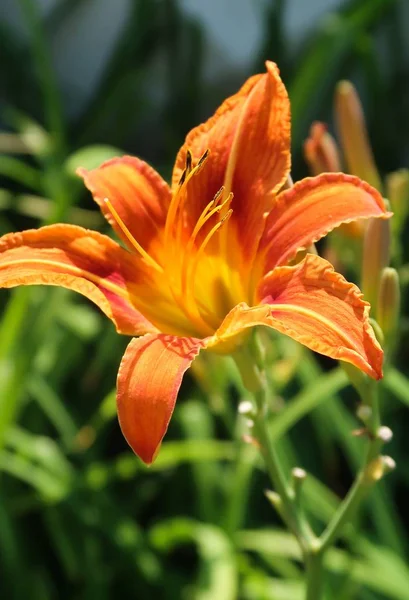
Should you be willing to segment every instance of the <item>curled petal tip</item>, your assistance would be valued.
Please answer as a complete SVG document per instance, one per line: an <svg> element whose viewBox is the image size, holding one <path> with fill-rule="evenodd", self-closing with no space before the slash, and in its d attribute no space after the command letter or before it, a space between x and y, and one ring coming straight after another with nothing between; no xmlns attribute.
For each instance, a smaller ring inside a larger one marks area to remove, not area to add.
<svg viewBox="0 0 409 600"><path fill-rule="evenodd" d="M274 206L267 217L266 226L260 245L260 257L265 256L265 270L271 270L275 265L284 264L295 255L299 248L306 247L315 242L339 225L361 219L375 217L385 219L391 216L380 193L368 184L356 177L340 173L324 173L315 177L308 177L298 182L292 187L280 193Z"/></svg>
<svg viewBox="0 0 409 600"><path fill-rule="evenodd" d="M80 177L83 178L85 178L88 172L86 168L82 167L77 167L75 170L75 174Z"/></svg>
<svg viewBox="0 0 409 600"><path fill-rule="evenodd" d="M348 282L340 274L335 272L331 264L318 256L308 255L303 261L294 267L280 267L275 269L261 281L258 292L260 301L268 304L271 312L266 319L266 324L302 343L311 349L335 359L349 362L373 378L380 379L382 374L383 351L376 338L369 321L369 304L363 300L361 291L354 285Z"/></svg>
<svg viewBox="0 0 409 600"><path fill-rule="evenodd" d="M271 72L279 74L279 69L278 65L274 62L270 60L266 60L265 62L266 70L269 72Z"/></svg>

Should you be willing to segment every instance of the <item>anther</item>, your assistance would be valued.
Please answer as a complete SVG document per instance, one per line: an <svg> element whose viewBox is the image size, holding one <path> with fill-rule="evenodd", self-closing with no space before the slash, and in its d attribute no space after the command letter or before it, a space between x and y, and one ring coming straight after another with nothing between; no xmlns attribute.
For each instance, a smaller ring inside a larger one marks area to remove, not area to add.
<svg viewBox="0 0 409 600"><path fill-rule="evenodd" d="M186 171L188 175L192 169L192 155L190 150L188 148L186 155Z"/></svg>
<svg viewBox="0 0 409 600"><path fill-rule="evenodd" d="M197 167L201 167L202 165L208 157L210 152L209 149L207 149L200 158L198 162Z"/></svg>

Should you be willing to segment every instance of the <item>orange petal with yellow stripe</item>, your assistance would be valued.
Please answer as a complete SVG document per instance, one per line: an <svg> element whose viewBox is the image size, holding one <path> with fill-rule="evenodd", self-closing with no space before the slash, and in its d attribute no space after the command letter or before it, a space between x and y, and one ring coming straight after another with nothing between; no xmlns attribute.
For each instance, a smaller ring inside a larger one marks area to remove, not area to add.
<svg viewBox="0 0 409 600"><path fill-rule="evenodd" d="M265 324L291 337L313 350L338 360L344 360L352 364L372 377L378 379L382 377L383 352L369 323L369 304L363 300L362 294L357 286L346 281L343 276L335 272L331 264L318 256L309 254L302 262L292 267L278 267L261 280L257 291L259 302L268 305L270 312L265 318Z"/></svg>
<svg viewBox="0 0 409 600"><path fill-rule="evenodd" d="M197 219L209 201L221 187L225 186L225 194L234 193L231 207L233 211L229 225L239 228L242 250L246 257L253 255L263 228L263 215L272 205L274 195L286 181L290 167L290 106L288 96L277 67L274 63L266 62L267 73L250 77L237 94L226 100L209 120L190 132L176 159L173 175L173 187L177 185L185 167L188 149L197 160L208 148L210 152L200 178L196 179L197 188L196 202L190 207Z"/></svg>
<svg viewBox="0 0 409 600"><path fill-rule="evenodd" d="M264 263L261 268L264 272L272 270L275 266L284 264L294 257L297 251L317 241L337 226L362 218L378 217L387 218L392 214L387 212L382 196L373 187L356 177L339 173L326 173L316 177L303 179L287 190L279 194L275 205L267 218L265 231L259 245L259 255Z"/></svg>
<svg viewBox="0 0 409 600"><path fill-rule="evenodd" d="M152 463L159 449L172 415L183 376L203 346L203 342L195 338L185 338L162 334L148 335L131 341L126 350L119 369L117 384L117 406L120 425L125 438L135 453L147 464Z"/></svg>
<svg viewBox="0 0 409 600"><path fill-rule="evenodd" d="M77 171L99 205L103 214L126 244L130 245L129 240L118 225L105 202L107 198L135 240L148 252L155 254L155 248L151 248L151 241L160 237L165 223L171 197L171 193L169 187L156 171L143 161L135 157L125 156L120 158L115 158L104 163L100 167L90 171L81 168Z"/></svg>
<svg viewBox="0 0 409 600"><path fill-rule="evenodd" d="M243 333L251 327L263 325L270 327L292 338L313 350L335 359L349 362L374 378L382 378L383 352L375 337L369 322L369 304L362 299L362 292L353 284L348 282L339 274L335 272L331 264L318 256L309 254L303 261L295 266L278 267L262 279L257 290L259 304L250 308L245 302L238 305L230 311L213 337L206 340L206 348L218 351L234 349L234 344L241 343Z"/></svg>
<svg viewBox="0 0 409 600"><path fill-rule="evenodd" d="M75 226L57 224L38 229L8 234L0 238L0 287L9 288L21 285L55 285L71 289L84 295L96 304L114 323L118 332L130 335L138 335L158 330L132 305L128 286L146 278L139 262L110 238L101 234Z"/></svg>

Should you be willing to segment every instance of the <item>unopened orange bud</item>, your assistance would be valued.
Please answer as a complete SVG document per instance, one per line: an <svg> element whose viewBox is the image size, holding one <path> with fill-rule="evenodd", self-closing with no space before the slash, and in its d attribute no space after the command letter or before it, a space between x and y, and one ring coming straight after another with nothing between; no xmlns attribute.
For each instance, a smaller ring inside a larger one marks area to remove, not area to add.
<svg viewBox="0 0 409 600"><path fill-rule="evenodd" d="M337 172L341 171L341 166L340 153L336 142L332 135L328 132L325 124L321 122L314 122L311 126L310 131L310 135L304 143L304 156L310 170L313 175L318 175L324 172Z"/></svg>
<svg viewBox="0 0 409 600"><path fill-rule="evenodd" d="M356 90L352 83L348 81L342 81L338 83L335 94L335 116L344 156L350 173L357 176L366 181L377 189L381 191L381 181L376 166L368 136L362 106Z"/></svg>
<svg viewBox="0 0 409 600"><path fill-rule="evenodd" d="M381 276L383 269L389 265L390 255L390 248L391 240L389 219L373 219L369 221L365 234L363 252L362 279L362 283L361 288L364 294L365 299L370 302L372 309L372 316L377 316L377 303Z"/></svg>
<svg viewBox="0 0 409 600"><path fill-rule="evenodd" d="M400 310L401 300L399 276L397 272L394 268L386 267L382 272L380 280L377 317L378 322L383 331L386 345L390 346L397 333Z"/></svg>
<svg viewBox="0 0 409 600"><path fill-rule="evenodd" d="M339 231L345 236L349 238L356 238L360 239L363 235L365 230L365 223L360 220L358 221L353 221L349 223L342 224L339 228Z"/></svg>

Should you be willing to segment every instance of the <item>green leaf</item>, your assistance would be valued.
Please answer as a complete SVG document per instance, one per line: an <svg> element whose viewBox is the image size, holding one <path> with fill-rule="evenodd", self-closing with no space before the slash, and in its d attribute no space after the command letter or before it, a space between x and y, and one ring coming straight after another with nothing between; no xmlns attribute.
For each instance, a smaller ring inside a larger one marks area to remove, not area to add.
<svg viewBox="0 0 409 600"><path fill-rule="evenodd" d="M244 591L246 600L302 600L305 596L304 583L299 580L293 580L289 579L285 580L266 576L253 576L247 577L244 583Z"/></svg>
<svg viewBox="0 0 409 600"><path fill-rule="evenodd" d="M326 556L325 564L329 571L349 577L354 581L382 594L390 600L406 600L409 587L409 569L394 553L387 549L377 550L368 543L365 547L365 555L356 557L343 550L333 549L329 550ZM272 529L241 531L236 537L237 545L243 550L265 554L263 553L292 558L297 561L301 560L301 553L297 542L293 536L285 531Z"/></svg>
<svg viewBox="0 0 409 600"><path fill-rule="evenodd" d="M7 430L5 438L7 449L0 454L0 469L32 485L44 498L48 502L56 502L64 498L69 491L71 486L73 471L72 467L53 440L44 436L37 436L15 426Z"/></svg>
<svg viewBox="0 0 409 600"><path fill-rule="evenodd" d="M409 406L409 379L402 373L393 367L389 367L386 371L383 383L387 389L391 392L402 402L407 406Z"/></svg>
<svg viewBox="0 0 409 600"><path fill-rule="evenodd" d="M41 172L33 167L30 166L23 161L19 159L5 155L0 155L0 175L8 178L31 190L41 193L43 189Z"/></svg>
<svg viewBox="0 0 409 600"><path fill-rule="evenodd" d="M33 375L28 384L28 390L32 395L44 413L60 434L63 442L66 446L70 446L76 434L78 429L69 411L54 389L48 383L48 382L39 375Z"/></svg>
<svg viewBox="0 0 409 600"><path fill-rule="evenodd" d="M118 156L121 156L125 153L121 150L112 146L104 145L91 145L79 149L68 157L65 162L65 169L68 174L72 175L76 175L76 170L80 167L90 170L98 167L105 161Z"/></svg>
<svg viewBox="0 0 409 600"><path fill-rule="evenodd" d="M53 141L51 135L35 120L30 116L14 108L10 108L6 113L6 118L14 128L18 131L18 135L23 145L27 147L27 151L37 158L39 163L53 152Z"/></svg>
<svg viewBox="0 0 409 600"><path fill-rule="evenodd" d="M149 537L153 546L159 551L168 552L181 545L193 542L197 545L201 561L201 565L195 600L237 600L237 569L233 547L231 542L221 529L211 525L199 523L195 521L181 518L162 522L151 529Z"/></svg>
<svg viewBox="0 0 409 600"><path fill-rule="evenodd" d="M62 479L35 464L26 457L15 454L4 449L0 454L0 470L19 479L33 487L42 497L45 503L59 503L67 494L69 489L66 484Z"/></svg>
<svg viewBox="0 0 409 600"><path fill-rule="evenodd" d="M308 385L295 397L289 402L281 412L277 414L271 423L270 430L272 438L276 441L281 437L294 425L303 417L310 413L315 407L329 399L349 384L347 376L341 368L337 368L329 373L320 375L316 378Z"/></svg>
<svg viewBox="0 0 409 600"><path fill-rule="evenodd" d="M217 497L215 492L220 486L221 481L220 478L221 475L217 461L208 461L205 463L192 462L192 473L196 488L196 493L199 515L205 521L215 521L220 513L220 508L215 501ZM182 404L176 414L177 419L181 425L185 437L200 446L203 442L208 443L212 441L215 436L214 425L213 419L208 407L204 403L197 400L192 400Z"/></svg>

